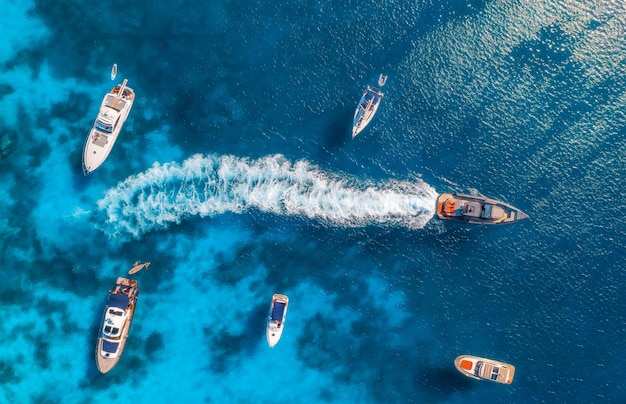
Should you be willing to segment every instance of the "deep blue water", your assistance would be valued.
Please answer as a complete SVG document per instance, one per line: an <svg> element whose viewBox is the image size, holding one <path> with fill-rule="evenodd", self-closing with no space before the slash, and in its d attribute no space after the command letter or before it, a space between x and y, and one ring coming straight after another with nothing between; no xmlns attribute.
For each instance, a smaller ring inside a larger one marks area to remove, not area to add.
<svg viewBox="0 0 626 404"><path fill-rule="evenodd" d="M0 238L2 244L0 402L104 402L130 394L134 402L303 402L362 403L595 402L626 402L622 358L626 353L624 270L626 254L624 163L626 148L626 6L619 2L530 1L294 2L241 1L99 2L0 0L3 11L0 45ZM98 325L108 289L137 260L153 262L149 270L138 273L141 293L128 344L119 365L107 375L99 375L93 357ZM106 164L87 177L81 171L82 147L104 93L126 77L138 98ZM532 219L511 226L464 226L444 223L433 217L436 194L450 191L481 194L506 201L528 213ZM457 372L452 362L460 353L489 357L516 365L517 373L511 386L472 380ZM353 140L349 137L352 114L365 85L375 85L380 72L388 75L381 107L369 127ZM291 300L283 338L273 350L266 345L264 329L272 293L286 293ZM116 83L108 77L113 62L120 66Z"/></svg>

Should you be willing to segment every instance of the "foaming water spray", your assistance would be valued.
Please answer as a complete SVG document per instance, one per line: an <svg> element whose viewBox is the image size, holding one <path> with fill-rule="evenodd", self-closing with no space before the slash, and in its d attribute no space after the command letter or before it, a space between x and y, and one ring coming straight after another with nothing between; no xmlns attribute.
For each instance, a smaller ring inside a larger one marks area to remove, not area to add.
<svg viewBox="0 0 626 404"><path fill-rule="evenodd" d="M132 236L136 238L152 230L163 229L190 216L213 216L226 212L241 213L251 208L280 215L298 215L317 220L327 225L353 227L375 224L398 226L414 229L423 228L435 213L436 190L421 180L409 181L392 180L382 183L343 178L337 175L328 173L305 161L290 162L281 155L274 155L255 160L230 156L196 155L181 163L157 164L144 172L130 177L106 192L104 198L98 201L98 209L106 215L104 230L109 236Z"/></svg>

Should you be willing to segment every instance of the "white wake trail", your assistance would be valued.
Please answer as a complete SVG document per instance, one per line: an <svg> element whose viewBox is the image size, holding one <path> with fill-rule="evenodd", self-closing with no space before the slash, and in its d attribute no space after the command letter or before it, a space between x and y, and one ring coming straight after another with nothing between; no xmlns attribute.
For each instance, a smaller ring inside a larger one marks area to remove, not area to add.
<svg viewBox="0 0 626 404"><path fill-rule="evenodd" d="M130 177L105 193L104 198L98 201L98 209L106 215L104 230L109 236L132 236L136 238L152 230L167 228L170 223L179 223L186 217L199 215L200 217L213 216L226 212L241 213L250 208L282 215L298 215L317 220L329 225L352 227L372 224L395 225L413 229L424 227L434 214L437 192L422 180L408 181L389 181L377 184L365 181L351 180L327 173L305 161L290 162L280 155L269 156L256 160L227 156L211 156L196 155L181 163L157 164L144 172Z"/></svg>

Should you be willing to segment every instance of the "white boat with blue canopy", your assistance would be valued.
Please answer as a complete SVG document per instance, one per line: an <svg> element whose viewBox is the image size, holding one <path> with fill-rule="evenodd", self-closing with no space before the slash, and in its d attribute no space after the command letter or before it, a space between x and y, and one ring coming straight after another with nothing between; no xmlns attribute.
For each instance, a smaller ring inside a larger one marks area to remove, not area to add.
<svg viewBox="0 0 626 404"><path fill-rule="evenodd" d="M352 131L352 138L355 138L371 121L377 111L384 94L377 88L367 86L354 113ZM381 74L378 82L381 87L385 84L387 77Z"/></svg>
<svg viewBox="0 0 626 404"><path fill-rule="evenodd" d="M270 309L270 313L266 329L266 335L269 346L274 347L279 341L282 335L288 307L289 299L286 295L280 294L273 294L272 301Z"/></svg>
<svg viewBox="0 0 626 404"><path fill-rule="evenodd" d="M110 92L106 94L101 104L98 115L85 142L83 157L83 171L85 175L90 173L102 165L109 155L129 114L135 98L134 90L126 86L128 80L124 79L123 83L114 87Z"/></svg>
<svg viewBox="0 0 626 404"><path fill-rule="evenodd" d="M95 355L97 366L100 372L104 374L110 371L118 362L123 352L132 321L139 292L138 281L119 277L113 290L111 290L108 296L101 326L99 332Z"/></svg>

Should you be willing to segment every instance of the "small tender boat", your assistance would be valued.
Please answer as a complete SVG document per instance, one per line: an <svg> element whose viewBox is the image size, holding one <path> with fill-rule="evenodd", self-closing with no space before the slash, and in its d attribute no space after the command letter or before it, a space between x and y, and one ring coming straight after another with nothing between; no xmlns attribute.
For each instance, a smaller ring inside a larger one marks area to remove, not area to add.
<svg viewBox="0 0 626 404"><path fill-rule="evenodd" d="M387 80L388 76L386 76L382 74L381 73L378 80L378 84L380 87L384 86Z"/></svg>
<svg viewBox="0 0 626 404"><path fill-rule="evenodd" d="M118 67L117 64L115 64L112 66L111 73L111 80L114 80L116 77L118 71Z"/></svg>
<svg viewBox="0 0 626 404"><path fill-rule="evenodd" d="M459 194L453 194L443 193L437 199L436 213L440 219L461 221L474 224L502 224L516 222L530 217L520 210L512 206L502 202L484 197Z"/></svg>
<svg viewBox="0 0 626 404"><path fill-rule="evenodd" d="M365 90L355 111L353 119L352 138L355 138L371 121L376 113L384 94L379 89L368 86ZM380 87L386 83L387 77L381 74L378 81Z"/></svg>
<svg viewBox="0 0 626 404"><path fill-rule="evenodd" d="M266 329L266 335L269 346L274 347L279 341L282 335L284 323L286 318L287 311L289 300L287 296L282 294L274 294L272 299L269 318Z"/></svg>
<svg viewBox="0 0 626 404"><path fill-rule="evenodd" d="M104 98L101 104L99 113L87 138L84 149L83 162L83 170L85 174L89 174L100 166L108 157L127 118L133 104L135 96L134 92L131 88L126 86L128 80L124 79L123 83L114 87Z"/></svg>
<svg viewBox="0 0 626 404"><path fill-rule="evenodd" d="M109 293L98 337L95 354L97 366L100 372L104 374L110 371L118 362L123 352L133 317L139 293L138 282L135 280L119 277L114 288Z"/></svg>
<svg viewBox="0 0 626 404"><path fill-rule="evenodd" d="M149 262L143 263L139 263L141 262L137 261L133 264L134 266L129 270L128 274L133 274L145 268L146 269L148 269L151 263Z"/></svg>
<svg viewBox="0 0 626 404"><path fill-rule="evenodd" d="M469 377L481 380L489 380L504 384L511 384L515 374L515 367L512 365L489 359L468 355L461 355L456 358L454 362L456 367L460 372Z"/></svg>

